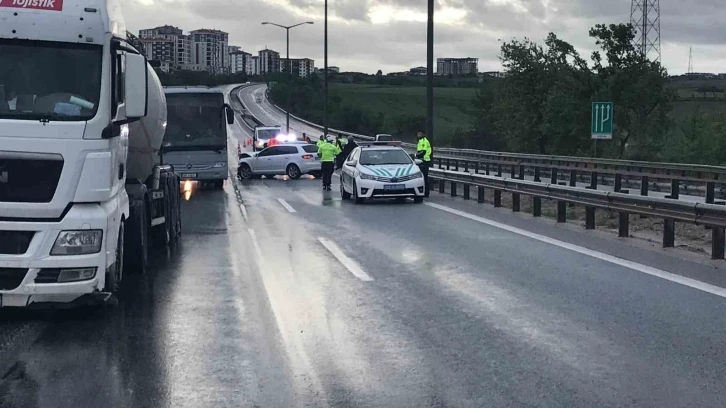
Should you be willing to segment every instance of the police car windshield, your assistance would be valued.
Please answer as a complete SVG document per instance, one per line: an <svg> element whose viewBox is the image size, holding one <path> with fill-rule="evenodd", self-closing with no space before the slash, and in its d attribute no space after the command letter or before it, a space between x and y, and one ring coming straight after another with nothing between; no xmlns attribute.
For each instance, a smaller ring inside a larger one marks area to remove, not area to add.
<svg viewBox="0 0 726 408"><path fill-rule="evenodd" d="M400 149L373 149L369 150L363 150L361 153L359 163L362 165L402 165L411 163L411 158L407 153Z"/></svg>
<svg viewBox="0 0 726 408"><path fill-rule="evenodd" d="M94 117L97 112L101 86L102 47L97 45L56 43L41 41L15 40L0 39L0 118L35 120L69 121L88 120Z"/></svg>

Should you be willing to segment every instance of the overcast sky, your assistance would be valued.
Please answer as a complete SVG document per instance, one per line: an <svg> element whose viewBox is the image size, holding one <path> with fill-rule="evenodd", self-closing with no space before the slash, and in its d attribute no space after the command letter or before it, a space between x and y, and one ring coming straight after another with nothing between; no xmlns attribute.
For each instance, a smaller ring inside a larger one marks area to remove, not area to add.
<svg viewBox="0 0 726 408"><path fill-rule="evenodd" d="M631 0L437 0L435 43L435 57L479 57L480 71L500 70L501 66L498 61L499 39L528 37L541 42L550 30L576 46L583 56L588 56L595 46L587 34L589 28L598 23L629 22ZM291 58L307 57L314 59L316 66L323 67L323 0L122 0L129 31L137 33L139 29L171 24L187 31L202 28L216 28L230 33L230 45L237 45L254 54L267 47L285 54L285 30L272 26L262 26L260 22L269 21L285 25L311 20L315 25L306 25L291 30ZM329 0L329 65L339 66L341 70L374 73L380 68L385 73L407 70L412 67L425 65L426 51L426 0ZM723 25L726 15L724 0L687 0L683 1L661 1L663 63L672 75L687 71L689 47L693 47L694 70L698 72L726 72L726 30Z"/></svg>

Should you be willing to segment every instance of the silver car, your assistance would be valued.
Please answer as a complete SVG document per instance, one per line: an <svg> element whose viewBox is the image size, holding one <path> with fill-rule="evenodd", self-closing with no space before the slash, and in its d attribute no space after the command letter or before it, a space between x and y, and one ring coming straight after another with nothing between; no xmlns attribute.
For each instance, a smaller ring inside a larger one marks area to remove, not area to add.
<svg viewBox="0 0 726 408"><path fill-rule="evenodd" d="M322 175L320 159L317 154L318 150L316 145L300 142L292 142L269 147L258 152L248 153L242 153L239 160L238 175L240 179L258 178L264 176L286 175L292 179L298 179L304 174L310 174L317 178Z"/></svg>

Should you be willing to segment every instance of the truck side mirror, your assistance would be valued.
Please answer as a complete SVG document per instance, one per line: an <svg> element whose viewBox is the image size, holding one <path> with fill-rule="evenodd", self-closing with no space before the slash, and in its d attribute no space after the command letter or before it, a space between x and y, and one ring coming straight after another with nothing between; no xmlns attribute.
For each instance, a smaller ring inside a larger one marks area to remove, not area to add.
<svg viewBox="0 0 726 408"><path fill-rule="evenodd" d="M234 112L232 108L227 104L225 104L226 113L227 119L227 123L230 125L234 124L235 119L234 116Z"/></svg>
<svg viewBox="0 0 726 408"><path fill-rule="evenodd" d="M126 53L126 60L124 76L124 100L126 119L139 119L147 115L147 99L148 76L146 59L143 55Z"/></svg>

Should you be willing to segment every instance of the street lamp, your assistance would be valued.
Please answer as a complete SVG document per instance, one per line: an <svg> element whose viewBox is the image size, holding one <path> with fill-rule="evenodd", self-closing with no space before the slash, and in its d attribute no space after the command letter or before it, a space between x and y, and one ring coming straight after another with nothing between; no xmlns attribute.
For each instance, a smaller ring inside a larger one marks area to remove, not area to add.
<svg viewBox="0 0 726 408"><path fill-rule="evenodd" d="M282 28L286 30L287 38L287 55L286 59L288 64L288 73L292 75L292 64L290 59L289 48L289 40L290 42L289 30L292 28L308 24L315 24L311 21L300 23L290 26L286 26L270 22L262 22L261 25L273 25ZM287 87L287 99L288 105L286 108L286 121L287 133L291 132L290 131L290 108L289 104L290 98L290 85L288 82Z"/></svg>

